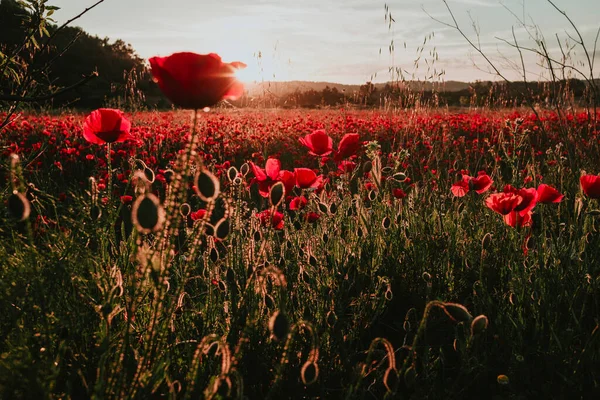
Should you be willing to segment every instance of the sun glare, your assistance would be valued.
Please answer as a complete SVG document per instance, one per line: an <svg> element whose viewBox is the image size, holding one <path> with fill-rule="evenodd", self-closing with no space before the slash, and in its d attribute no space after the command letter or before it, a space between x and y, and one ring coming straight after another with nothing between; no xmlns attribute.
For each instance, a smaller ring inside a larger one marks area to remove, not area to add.
<svg viewBox="0 0 600 400"><path fill-rule="evenodd" d="M252 63L246 63L248 67L241 69L235 70L235 75L238 80L244 83L251 83L260 80L260 72L257 66L251 62Z"/></svg>

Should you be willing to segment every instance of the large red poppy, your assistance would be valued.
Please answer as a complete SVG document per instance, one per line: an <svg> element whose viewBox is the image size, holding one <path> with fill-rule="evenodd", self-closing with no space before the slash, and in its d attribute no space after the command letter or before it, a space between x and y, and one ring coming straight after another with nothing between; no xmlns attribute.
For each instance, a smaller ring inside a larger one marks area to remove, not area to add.
<svg viewBox="0 0 600 400"><path fill-rule="evenodd" d="M316 130L308 135L299 139L300 143L307 147L311 155L320 156L326 156L330 154L333 150L333 143L331 138L326 134L324 130Z"/></svg>
<svg viewBox="0 0 600 400"><path fill-rule="evenodd" d="M595 199L600 199L600 176L596 175L583 175L580 179L581 188L588 197Z"/></svg>
<svg viewBox="0 0 600 400"><path fill-rule="evenodd" d="M269 158L266 163L264 170L258 166L251 162L249 163L255 176L254 182L258 182L259 194L264 197L268 197L270 189L275 183L281 181L284 185L286 193L290 194L295 185L295 174L286 170L281 170L281 164L280 160L273 158Z"/></svg>
<svg viewBox="0 0 600 400"><path fill-rule="evenodd" d="M236 79L234 74L237 69L246 68L245 64L240 62L224 63L218 55L213 53L205 55L187 52L173 54L167 57L153 57L149 59L154 78L162 91L175 105L189 109L199 109L211 106L224 99L235 99L243 95L243 84Z"/></svg>
<svg viewBox="0 0 600 400"><path fill-rule="evenodd" d="M485 203L487 207L496 212L502 215L506 215L513 211L522 200L522 197L514 193L508 193L502 192L500 193L491 194L486 200Z"/></svg>
<svg viewBox="0 0 600 400"><path fill-rule="evenodd" d="M551 186L546 184L540 184L537 189L538 197L538 202L543 203L557 203L561 202L564 197L558 190Z"/></svg>
<svg viewBox="0 0 600 400"><path fill-rule="evenodd" d="M538 194L536 188L522 188L515 193L523 198L519 203L513 210L519 212L520 216L524 216L534 208L537 202Z"/></svg>
<svg viewBox="0 0 600 400"><path fill-rule="evenodd" d="M315 172L308 168L296 168L295 170L296 182L296 186L302 189L309 188L319 188L323 183L323 176L321 175L317 176Z"/></svg>
<svg viewBox="0 0 600 400"><path fill-rule="evenodd" d="M532 226L532 212L530 211L524 214L522 214L517 211L513 211L503 217L506 224L512 227L517 228L528 226Z"/></svg>
<svg viewBox="0 0 600 400"><path fill-rule="evenodd" d="M131 125L130 121L125 118L121 110L114 109L102 108L94 111L85 119L83 133L84 138L89 142L97 144L103 144L108 143L121 142L131 138L130 133Z"/></svg>
<svg viewBox="0 0 600 400"><path fill-rule="evenodd" d="M475 191L476 193L481 194L487 191L493 184L493 180L484 172L480 171L477 177L472 177L463 173L462 178L460 181L454 183L451 188L452 193L457 197L463 197L471 190Z"/></svg>
<svg viewBox="0 0 600 400"><path fill-rule="evenodd" d="M283 229L284 225L284 215L280 212L276 211L272 213L271 210L265 210L257 214L260 220L262 225L266 227L270 225L273 229L278 230Z"/></svg>
<svg viewBox="0 0 600 400"><path fill-rule="evenodd" d="M359 140L359 136L356 132L351 134L346 134L341 140L338 146L338 150L334 157L337 161L342 160L356 154L360 148L362 144Z"/></svg>

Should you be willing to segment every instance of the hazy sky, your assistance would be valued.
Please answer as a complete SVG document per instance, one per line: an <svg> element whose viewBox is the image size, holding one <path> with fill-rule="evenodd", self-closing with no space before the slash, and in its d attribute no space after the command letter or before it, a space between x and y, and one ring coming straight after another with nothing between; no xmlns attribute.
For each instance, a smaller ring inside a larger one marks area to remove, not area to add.
<svg viewBox="0 0 600 400"><path fill-rule="evenodd" d="M225 61L243 61L249 65L243 76L247 80L305 80L347 83L363 83L376 75L374 81L390 80L389 66L400 67L416 78L424 79L434 71L445 71L444 80L458 80L493 79L491 75L473 66L473 61L484 70L489 69L458 33L433 20L425 13L451 23L450 15L441 0L233 0L107 0L74 23L92 34L113 39L120 38L132 44L139 55L145 58L182 51L220 54ZM550 50L559 58L560 53L555 34L560 36L563 46L568 38L567 33L574 34L567 21L545 0L448 0L449 4L461 26L473 40L477 40L471 19L477 22L482 47L511 79L518 78L510 64L519 60L518 53L494 37L499 37L512 40L512 26L521 44L533 45L525 30L503 5L528 22L535 23L546 39ZM600 21L600 0L553 0L560 9L565 10L580 30L586 42L592 49ZM95 0L50 0L48 3L62 8L54 16L61 23L93 4ZM526 60L528 70L533 74L541 72L537 58L529 55ZM386 2L395 21L390 29L384 18ZM416 69L417 50L429 36ZM578 49L574 55L577 60L584 60L584 52ZM388 48L393 39L394 45L393 58Z"/></svg>

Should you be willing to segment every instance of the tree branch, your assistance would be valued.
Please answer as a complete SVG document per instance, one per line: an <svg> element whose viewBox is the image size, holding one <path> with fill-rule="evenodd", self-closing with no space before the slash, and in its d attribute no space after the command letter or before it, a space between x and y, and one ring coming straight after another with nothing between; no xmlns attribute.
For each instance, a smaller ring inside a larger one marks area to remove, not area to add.
<svg viewBox="0 0 600 400"><path fill-rule="evenodd" d="M32 102L46 101L85 84L98 76L98 72L93 72L93 73L85 77L76 83L70 86L61 89L55 92L46 95L34 97L23 97L16 95L10 95L0 94L0 101Z"/></svg>

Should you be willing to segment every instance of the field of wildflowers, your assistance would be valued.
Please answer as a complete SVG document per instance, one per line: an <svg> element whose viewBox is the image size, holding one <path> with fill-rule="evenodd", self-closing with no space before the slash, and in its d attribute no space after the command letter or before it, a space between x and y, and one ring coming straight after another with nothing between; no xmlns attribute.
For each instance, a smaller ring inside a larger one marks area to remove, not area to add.
<svg viewBox="0 0 600 400"><path fill-rule="evenodd" d="M373 111L191 111L126 113L103 108L88 115L26 115L11 122L0 139L3 217L0 227L0 398L591 398L599 394L600 228L599 128L596 116L585 112L560 115L551 112L505 111L454 112L423 110L388 113Z"/></svg>

